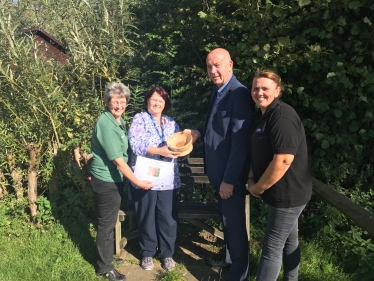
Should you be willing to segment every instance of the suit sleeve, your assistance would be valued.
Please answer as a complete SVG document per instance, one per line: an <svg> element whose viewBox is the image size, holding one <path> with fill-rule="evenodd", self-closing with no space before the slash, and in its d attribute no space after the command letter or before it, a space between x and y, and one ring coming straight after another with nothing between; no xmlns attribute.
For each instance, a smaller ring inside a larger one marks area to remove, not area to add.
<svg viewBox="0 0 374 281"><path fill-rule="evenodd" d="M248 144L247 140L251 124L253 119L254 107L254 102L248 89L241 85L241 86L234 90L233 102L230 121L231 145L230 153L224 174L223 181L230 184L239 185L243 169L248 156Z"/></svg>

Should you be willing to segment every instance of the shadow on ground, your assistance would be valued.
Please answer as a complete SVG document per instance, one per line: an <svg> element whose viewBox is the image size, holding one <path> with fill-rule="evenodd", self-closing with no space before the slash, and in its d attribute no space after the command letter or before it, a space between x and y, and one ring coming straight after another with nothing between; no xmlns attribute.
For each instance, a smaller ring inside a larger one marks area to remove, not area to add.
<svg viewBox="0 0 374 281"><path fill-rule="evenodd" d="M199 228L183 223L178 225L178 235L176 245L175 253L173 257L176 262L183 265L186 270L184 280L191 281L222 281L227 280L228 271L226 269L222 270L213 269L207 266L204 262L204 258L218 259L220 256L220 250L223 246L223 242L206 232L202 232ZM127 275L127 281L155 281L160 280L163 270L159 261L155 259L155 268L151 271L144 271L139 265L141 257L140 254L140 246L137 238L129 241L124 250L122 251L121 256L126 262L117 269Z"/></svg>

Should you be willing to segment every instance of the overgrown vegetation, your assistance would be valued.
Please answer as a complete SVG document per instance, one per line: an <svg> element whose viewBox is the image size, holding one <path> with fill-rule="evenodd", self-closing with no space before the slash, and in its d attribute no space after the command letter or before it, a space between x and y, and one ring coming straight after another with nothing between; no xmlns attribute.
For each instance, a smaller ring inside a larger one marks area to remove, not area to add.
<svg viewBox="0 0 374 281"><path fill-rule="evenodd" d="M133 96L125 116L128 121L142 108L142 95L151 86L157 84L164 86L171 94L174 108L170 113L180 124L182 128L200 126L206 114L211 86L205 70L205 56L214 47L223 47L229 50L234 61L235 75L249 88L254 71L265 68L273 69L280 74L285 85L283 99L294 107L301 117L306 130L310 150L312 175L336 189L369 211L374 212L373 163L374 121L374 36L373 20L374 4L369 0L273 0L171 1L165 0L147 1L108 0L78 1L67 0L53 1L42 0L12 1L0 0L0 201L0 229L9 237L22 237L24 227L47 232L75 221L83 223L89 230L94 217L94 204L88 183L86 166L90 156L90 137L93 125L103 108L101 97L104 85L111 81L121 81L131 86ZM357 274L357 280L370 280L374 278L374 245L370 236L318 198L313 198L302 217L300 230L305 242L317 241L321 248L327 249L346 272ZM45 30L63 43L69 61L62 64L45 58L39 44L25 29L34 27ZM253 200L252 222L254 238L261 239L266 210L258 201ZM212 200L212 193L193 192L194 199Z"/></svg>

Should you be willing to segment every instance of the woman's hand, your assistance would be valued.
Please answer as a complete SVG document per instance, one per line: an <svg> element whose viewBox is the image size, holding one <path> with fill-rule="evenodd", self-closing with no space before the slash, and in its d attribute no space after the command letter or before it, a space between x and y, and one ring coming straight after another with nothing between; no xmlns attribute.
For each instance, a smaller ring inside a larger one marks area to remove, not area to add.
<svg viewBox="0 0 374 281"><path fill-rule="evenodd" d="M264 191L265 190L259 191L253 178L254 177L249 177L248 180L247 185L247 189L251 194L251 195L255 197L260 198L260 196Z"/></svg>
<svg viewBox="0 0 374 281"><path fill-rule="evenodd" d="M192 141L193 143L198 139L201 137L200 132L197 130L186 129L182 132L184 133L188 133L192 135Z"/></svg>
<svg viewBox="0 0 374 281"><path fill-rule="evenodd" d="M159 148L158 147L158 152L160 152L156 154L158 154L165 157L172 158L177 158L179 156L180 152L176 152L169 150L169 149L167 145L166 145L164 146L163 146Z"/></svg>
<svg viewBox="0 0 374 281"><path fill-rule="evenodd" d="M142 189L147 190L151 189L153 187L153 183L150 181L143 180L141 181L137 181L139 182L135 185Z"/></svg>

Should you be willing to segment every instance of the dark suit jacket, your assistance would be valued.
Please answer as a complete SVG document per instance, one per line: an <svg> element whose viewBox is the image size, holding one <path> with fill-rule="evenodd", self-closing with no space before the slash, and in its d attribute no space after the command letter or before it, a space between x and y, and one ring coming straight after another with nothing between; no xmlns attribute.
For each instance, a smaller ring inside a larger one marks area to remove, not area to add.
<svg viewBox="0 0 374 281"><path fill-rule="evenodd" d="M205 173L207 174L211 184L218 188L224 180L227 184L242 185L246 183L247 179L249 166L248 145L247 139L254 112L254 104L249 90L238 81L234 75L230 81L221 94L219 101L215 102L216 96L216 88L213 90L209 108L204 127L199 130L204 142L204 163Z"/></svg>

